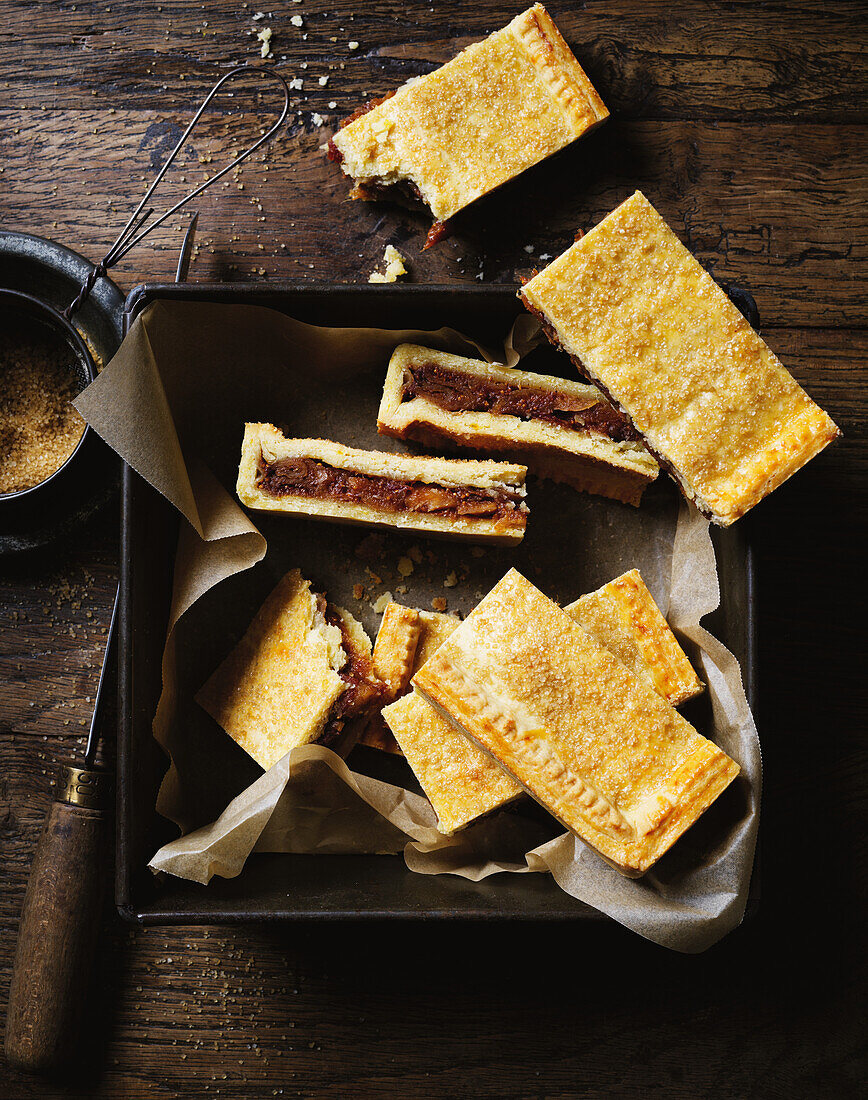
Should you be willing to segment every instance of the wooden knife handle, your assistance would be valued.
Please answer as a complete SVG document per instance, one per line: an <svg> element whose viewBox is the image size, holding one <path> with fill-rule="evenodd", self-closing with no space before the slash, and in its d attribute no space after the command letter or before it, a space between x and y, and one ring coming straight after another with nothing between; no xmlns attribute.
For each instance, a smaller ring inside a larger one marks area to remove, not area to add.
<svg viewBox="0 0 868 1100"><path fill-rule="evenodd" d="M51 805L34 857L20 921L7 1015L5 1049L9 1062L23 1071L44 1072L58 1067L71 1055L84 1016L102 910L102 888L106 869L104 859L106 820L104 805L107 774L64 764L57 787L56 801Z"/></svg>

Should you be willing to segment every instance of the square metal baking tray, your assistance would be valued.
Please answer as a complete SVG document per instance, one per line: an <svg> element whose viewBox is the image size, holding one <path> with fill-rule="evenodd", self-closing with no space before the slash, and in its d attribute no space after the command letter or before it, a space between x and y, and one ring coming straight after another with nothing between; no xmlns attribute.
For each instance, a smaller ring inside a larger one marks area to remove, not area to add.
<svg viewBox="0 0 868 1100"><path fill-rule="evenodd" d="M141 923L198 923L319 919L558 920L604 921L608 918L563 893L547 875L497 875L476 884L451 875L425 876L409 872L400 856L357 856L253 855L238 879L214 878L207 887L165 876L153 877L146 864L156 849L175 835L174 828L155 813L155 797L166 762L150 731L158 697L178 520L170 505L136 474L125 466L122 495L121 616L119 638L119 733L118 738L116 904L123 917ZM267 306L311 324L433 328L449 325L495 345L522 311L513 286L349 286L276 282L267 284L146 284L133 289L126 302L125 329L154 301L190 301ZM739 658L751 705L755 695L755 657L753 568L747 528L744 524L725 530L713 529L721 589L721 606L705 623Z"/></svg>

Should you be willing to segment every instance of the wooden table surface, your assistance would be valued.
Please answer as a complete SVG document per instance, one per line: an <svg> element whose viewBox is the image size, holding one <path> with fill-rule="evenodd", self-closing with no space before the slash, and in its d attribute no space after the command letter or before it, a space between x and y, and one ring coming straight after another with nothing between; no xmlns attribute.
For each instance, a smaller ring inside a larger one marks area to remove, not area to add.
<svg viewBox="0 0 868 1100"><path fill-rule="evenodd" d="M218 72L240 61L260 62L252 30L272 26L274 61L288 77L303 79L287 129L267 152L199 200L199 238L191 280L296 278L364 282L390 242L408 254L415 282L514 282L544 253L556 253L639 185L713 274L751 288L761 310L764 334L792 371L842 427L846 437L762 505L751 519L758 557L760 729L765 763L761 910L755 920L703 956L682 958L614 927L589 933L565 927L197 927L139 931L106 914L95 1002L87 1011L89 1037L66 1082L44 1083L0 1067L3 1097L811 1097L864 1097L864 832L864 628L856 609L865 567L865 483L866 23L865 4L812 0L761 3L673 0L553 0L552 12L613 113L607 127L475 207L450 240L422 255L426 219L390 206L350 203L343 178L320 151L337 119L365 100L445 61L460 47L506 23L521 7L497 3L284 1L256 22L254 3L0 0L0 225L58 239L96 261ZM112 506L66 544L0 563L0 1002L4 1002L29 862L49 800L53 760L76 749L88 721L117 571L117 512ZM177 170L169 195L200 180L262 123L250 100L243 116L213 114ZM172 278L184 217L119 265L120 286Z"/></svg>

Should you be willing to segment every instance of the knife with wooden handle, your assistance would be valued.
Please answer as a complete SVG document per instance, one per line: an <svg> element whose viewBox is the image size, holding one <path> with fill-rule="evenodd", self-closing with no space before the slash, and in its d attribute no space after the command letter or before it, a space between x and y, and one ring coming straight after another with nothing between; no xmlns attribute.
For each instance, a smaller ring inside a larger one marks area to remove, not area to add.
<svg viewBox="0 0 868 1100"><path fill-rule="evenodd" d="M96 939L101 923L105 861L105 842L110 776L96 765L99 722L115 632L118 604L116 596L83 764L61 763L53 801L35 851L21 916L7 1012L5 1050L8 1061L19 1069L44 1073L61 1065L70 1055L77 1039L93 967Z"/></svg>

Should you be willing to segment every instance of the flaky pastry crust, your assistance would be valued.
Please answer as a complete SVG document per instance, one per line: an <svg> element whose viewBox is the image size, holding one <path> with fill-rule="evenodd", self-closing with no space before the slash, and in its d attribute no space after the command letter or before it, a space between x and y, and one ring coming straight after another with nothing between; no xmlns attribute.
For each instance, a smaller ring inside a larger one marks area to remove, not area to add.
<svg viewBox="0 0 868 1100"><path fill-rule="evenodd" d="M361 186L355 197L369 197L364 185L381 188L403 183L411 184L438 221L445 221L466 206L577 139L608 117L608 111L543 6L538 3L514 19L507 27L462 51L456 58L428 75L408 81L389 98L338 131L332 141L342 160L342 170Z"/></svg>
<svg viewBox="0 0 868 1100"><path fill-rule="evenodd" d="M702 693L702 684L643 581L638 570L633 569L565 607L565 611L596 641L611 651L636 675L647 679L655 690L674 707Z"/></svg>
<svg viewBox="0 0 868 1100"><path fill-rule="evenodd" d="M527 510L523 502L526 466L491 461L451 459L360 450L327 440L286 438L273 424L248 423L245 427L236 492L242 504L258 510L298 514L333 521L424 531L429 534L459 537L507 545L519 542L524 534ZM258 473L261 462L272 463L291 458L309 458L337 469L368 475L449 488L514 493L522 499L515 512L517 522L508 526L496 518L467 515L446 516L433 513L385 510L367 503L313 498L309 496L272 495L259 488Z"/></svg>
<svg viewBox="0 0 868 1100"><path fill-rule="evenodd" d="M293 747L315 741L322 733L333 707L348 685L338 674L352 656L365 663L371 659L371 645L361 625L343 608L332 609L343 622L345 630L329 623L318 610L317 596L298 570L293 570L280 581L261 607L242 639L196 695L196 700L254 760L267 770Z"/></svg>
<svg viewBox="0 0 868 1100"><path fill-rule="evenodd" d="M660 463L669 470L684 492L713 522L725 527L741 517L840 434L830 417L814 403L641 193L637 192L523 287L519 297L543 320L546 331L630 419Z"/></svg>
<svg viewBox="0 0 868 1100"><path fill-rule="evenodd" d="M701 735L644 680L634 676L620 660L593 639L568 614L512 569L413 677L414 688L515 777L550 812L627 875L643 874L676 840L738 774L738 765Z"/></svg>
<svg viewBox="0 0 868 1100"><path fill-rule="evenodd" d="M390 360L378 415L379 433L436 447L445 443L464 449L488 451L525 464L531 472L568 484L577 489L637 505L645 488L658 476L658 464L641 443L614 440L598 432L563 428L543 420L486 411L450 411L421 396L404 399L404 383L407 372L418 366L432 364L444 372L485 382L504 383L531 392L562 394L582 402L609 404L597 388L579 382L531 373L410 344L397 347Z"/></svg>

